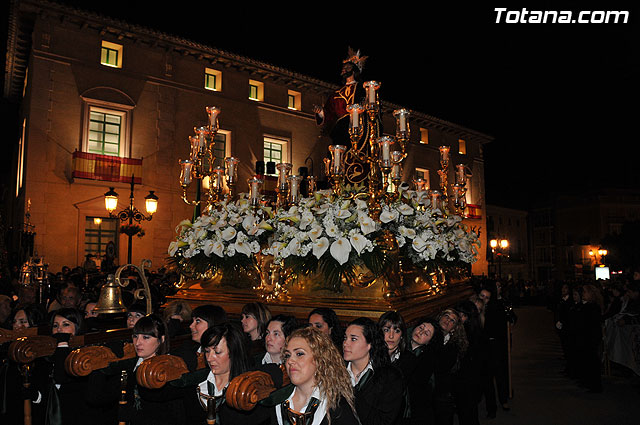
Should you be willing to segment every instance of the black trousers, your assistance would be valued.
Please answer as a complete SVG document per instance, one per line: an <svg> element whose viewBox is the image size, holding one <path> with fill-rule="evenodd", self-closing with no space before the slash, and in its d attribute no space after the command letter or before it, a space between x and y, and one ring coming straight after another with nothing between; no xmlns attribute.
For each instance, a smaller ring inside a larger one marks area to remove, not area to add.
<svg viewBox="0 0 640 425"><path fill-rule="evenodd" d="M499 340L493 339L489 341L489 350L487 362L487 372L484 393L487 413L491 414L495 414L497 409L496 396L497 391L497 400L502 404L508 403L509 396L508 371L508 359L507 342Z"/></svg>

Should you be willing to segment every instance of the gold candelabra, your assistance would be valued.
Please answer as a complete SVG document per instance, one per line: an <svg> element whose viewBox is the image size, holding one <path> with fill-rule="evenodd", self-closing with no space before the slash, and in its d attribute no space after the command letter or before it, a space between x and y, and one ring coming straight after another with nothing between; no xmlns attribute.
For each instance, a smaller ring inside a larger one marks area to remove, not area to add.
<svg viewBox="0 0 640 425"><path fill-rule="evenodd" d="M194 127L194 135L189 136L190 150L190 157L186 160L179 159L181 169L179 181L183 191L182 198L185 203L196 207L196 216L199 215L200 207L205 205L208 210L214 207L216 203L223 200L225 196L232 197L237 181L237 166L239 159L232 157L224 158L223 166L215 166L216 158L214 153L215 139L219 129L218 118L221 111L218 107L210 106L205 108L208 116L208 125ZM188 199L187 190L195 180L197 182L195 200ZM228 189L225 193L225 182ZM205 192L203 197L202 191L203 187Z"/></svg>

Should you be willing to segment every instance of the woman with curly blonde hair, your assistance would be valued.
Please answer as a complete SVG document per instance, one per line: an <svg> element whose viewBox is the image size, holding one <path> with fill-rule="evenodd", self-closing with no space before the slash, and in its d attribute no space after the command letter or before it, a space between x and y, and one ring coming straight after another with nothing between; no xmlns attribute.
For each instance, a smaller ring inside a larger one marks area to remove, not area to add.
<svg viewBox="0 0 640 425"><path fill-rule="evenodd" d="M272 419L272 424L284 425L297 423L314 424L360 425L360 423L355 412L353 391L350 379L339 351L329 337L313 327L308 327L295 330L287 337L283 350L284 364L292 385L282 389L281 397L283 401L276 405Z"/></svg>

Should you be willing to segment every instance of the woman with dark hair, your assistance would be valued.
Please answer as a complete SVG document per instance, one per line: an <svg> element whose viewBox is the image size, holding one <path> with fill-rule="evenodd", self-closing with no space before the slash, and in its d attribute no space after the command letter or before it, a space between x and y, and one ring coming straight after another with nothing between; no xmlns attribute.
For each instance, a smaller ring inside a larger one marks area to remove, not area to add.
<svg viewBox="0 0 640 425"><path fill-rule="evenodd" d="M198 306L191 311L191 323L189 327L191 334L191 341L184 343L175 350L173 350L171 354L181 357L185 362L190 371L197 369L197 356L201 349L200 343L202 334L210 327L226 322L228 320L227 315L224 309L217 305L206 304Z"/></svg>
<svg viewBox="0 0 640 425"><path fill-rule="evenodd" d="M137 385L136 372L141 363L157 355L167 354L169 347L169 338L167 325L159 315L151 314L139 319L133 327L132 336L136 357L111 363L108 367L92 372L89 376L88 392L85 396L89 404L101 409L101 417L85 418L86 421L99 419L107 423L125 422L131 425L157 425L184 424L185 411L182 400L161 396L165 389L152 390ZM124 392L126 403L119 403L123 394L122 387L122 379L124 375Z"/></svg>
<svg viewBox="0 0 640 425"><path fill-rule="evenodd" d="M14 313L12 321L12 327L13 331L40 326L45 319L46 314L41 306L37 304L30 304L23 307L18 308Z"/></svg>
<svg viewBox="0 0 640 425"><path fill-rule="evenodd" d="M403 414L405 388L401 371L391 364L388 347L385 342L383 334L374 321L368 318L361 317L352 321L346 329L343 347L343 357L347 364L347 368L354 390L356 411L363 425L381 424L398 424L402 422Z"/></svg>
<svg viewBox="0 0 640 425"><path fill-rule="evenodd" d="M287 338L284 348L285 365L291 384L273 393L270 398L274 400L275 407L272 411L272 425L281 425L301 422L294 418L305 417L302 423L311 424L360 425L355 410L353 388L340 353L326 334L313 327L297 329Z"/></svg>
<svg viewBox="0 0 640 425"><path fill-rule="evenodd" d="M298 327L297 322L294 316L281 314L273 317L268 323L265 338L265 345L266 353L260 360L260 364L274 363L278 364L282 363L282 350L286 338Z"/></svg>
<svg viewBox="0 0 640 425"><path fill-rule="evenodd" d="M436 366L434 373L435 380L434 399L434 406L436 425L452 425L456 407L455 403L456 375L462 367L462 362L468 347L468 343L461 318L458 312L451 308L447 308L438 315L438 324L443 334L443 343L437 353Z"/></svg>
<svg viewBox="0 0 640 425"><path fill-rule="evenodd" d="M241 320L243 332L249 337L249 354L251 358L261 358L265 352L265 343L264 338L268 323L271 319L272 315L268 307L264 304L260 302L253 302L244 305L241 312L242 318Z"/></svg>
<svg viewBox="0 0 640 425"><path fill-rule="evenodd" d="M408 330L409 340L407 344L407 350L416 358L417 366L415 370L409 372L408 383L411 416L406 423L413 425L431 425L435 423L434 408L434 388L433 377L436 364L436 356L442 343L442 333L436 320L429 317L423 317L417 321L416 326Z"/></svg>
<svg viewBox="0 0 640 425"><path fill-rule="evenodd" d="M482 397L487 376L483 372L486 368L489 352L488 339L484 333L481 323L479 310L470 299L457 304L456 309L464 328L468 343L468 347L465 353L459 371L455 374L454 385L454 397L458 413L459 423L463 425L468 424L479 425L478 412L478 404Z"/></svg>
<svg viewBox="0 0 640 425"><path fill-rule="evenodd" d="M330 337L340 352L342 351L342 346L344 338L344 332L337 315L333 309L324 307L316 308L309 313L308 320L309 325L314 326Z"/></svg>
<svg viewBox="0 0 640 425"><path fill-rule="evenodd" d="M401 315L395 311L390 311L383 313L379 319L378 326L383 333L385 342L387 346L390 358L392 363L399 359L406 349L406 325Z"/></svg>
<svg viewBox="0 0 640 425"><path fill-rule="evenodd" d="M126 318L127 328L132 329L138 320L146 315L146 305L141 302L135 302L127 309L127 313Z"/></svg>
<svg viewBox="0 0 640 425"><path fill-rule="evenodd" d="M252 411L239 411L234 409L227 404L225 398L226 390L230 381L237 376L250 370L251 362L248 354L246 337L234 323L226 322L207 329L201 337L201 347L209 367L209 372L205 379L196 386L199 408L186 407L190 413L197 413L200 419L194 421L198 423L204 423L206 416L214 416L216 425L255 424L259 424L267 422L269 418L269 409L258 404Z"/></svg>
<svg viewBox="0 0 640 425"><path fill-rule="evenodd" d="M59 334L74 335L80 335L84 333L84 316L82 312L74 308L62 308L57 310L52 314L50 323L53 335ZM68 338L66 338L66 342L68 342Z"/></svg>

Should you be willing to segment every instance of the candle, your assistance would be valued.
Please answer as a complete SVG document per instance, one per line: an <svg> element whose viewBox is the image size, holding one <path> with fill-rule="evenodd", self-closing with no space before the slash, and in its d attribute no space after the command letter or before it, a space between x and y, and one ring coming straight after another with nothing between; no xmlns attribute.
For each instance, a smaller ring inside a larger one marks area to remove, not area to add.
<svg viewBox="0 0 640 425"><path fill-rule="evenodd" d="M299 202L300 196L300 181L302 180L302 176L296 175L292 175L288 177L290 185L289 186L289 202L295 204Z"/></svg>
<svg viewBox="0 0 640 425"><path fill-rule="evenodd" d="M332 173L336 175L343 175L343 153L346 149L346 147L342 145L332 145L328 147L332 154L331 169Z"/></svg>
<svg viewBox="0 0 640 425"><path fill-rule="evenodd" d="M192 170L193 162L189 160L178 160L181 167L180 184L185 188L189 186L192 180Z"/></svg>
<svg viewBox="0 0 640 425"><path fill-rule="evenodd" d="M221 190L223 186L223 181L224 169L221 167L217 167L212 170L213 176L213 178L212 187L217 190Z"/></svg>
<svg viewBox="0 0 640 425"><path fill-rule="evenodd" d="M406 132L407 130L407 119L408 111L405 109L399 109L393 112L395 117L396 115L397 121L398 132Z"/></svg>
<svg viewBox="0 0 640 425"><path fill-rule="evenodd" d="M449 152L450 148L447 146L440 146L439 151L440 149L441 158L441 162L443 162L448 163L449 159Z"/></svg>
<svg viewBox="0 0 640 425"><path fill-rule="evenodd" d="M217 118L220 112L221 112L220 108L212 106L206 107L206 109L209 118L209 126L211 131L217 131L218 129L218 123Z"/></svg>
<svg viewBox="0 0 640 425"><path fill-rule="evenodd" d="M380 84L375 81L368 81L363 84L364 89L365 87L367 100L369 105L373 105L376 104L376 92L377 90L380 86Z"/></svg>
<svg viewBox="0 0 640 425"><path fill-rule="evenodd" d="M279 190L283 191L287 191L287 179L288 175L292 168L292 164L288 163L279 163L276 167L279 173L278 176L278 186Z"/></svg>
<svg viewBox="0 0 640 425"><path fill-rule="evenodd" d="M362 111L361 105L357 104L352 104L347 107L347 111L351 112L350 119L351 128L358 128L360 125L359 115Z"/></svg>
<svg viewBox="0 0 640 425"><path fill-rule="evenodd" d="M236 182L237 176L237 167L236 167L239 162L240 161L236 158L232 157L227 157L229 158L225 158L226 167L227 181L232 184Z"/></svg>
<svg viewBox="0 0 640 425"><path fill-rule="evenodd" d="M378 143L380 144L382 165L386 167L391 167L391 154L390 147L392 143L392 138L385 136L378 139Z"/></svg>
<svg viewBox="0 0 640 425"><path fill-rule="evenodd" d="M248 179L248 183L250 192L250 197L252 205L254 205L258 202L260 195L260 190L262 183L263 185L263 180L260 179L256 177L252 177L254 178Z"/></svg>

